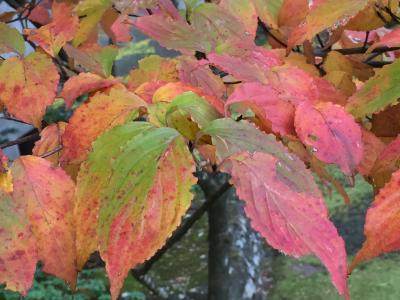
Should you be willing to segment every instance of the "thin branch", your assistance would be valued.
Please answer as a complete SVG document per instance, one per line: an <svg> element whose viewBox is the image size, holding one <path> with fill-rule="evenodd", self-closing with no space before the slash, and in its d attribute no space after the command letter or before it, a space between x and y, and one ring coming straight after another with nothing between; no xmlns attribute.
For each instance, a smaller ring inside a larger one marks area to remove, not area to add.
<svg viewBox="0 0 400 300"><path fill-rule="evenodd" d="M364 41L363 48L367 48L368 46L368 41L370 33L370 31L367 31L366 34L365 40Z"/></svg>
<svg viewBox="0 0 400 300"><path fill-rule="evenodd" d="M40 136L39 137L39 133L35 133L27 136L25 136L16 140L11 141L0 144L0 149L2 149L16 145L25 143L25 142L38 140Z"/></svg>
<svg viewBox="0 0 400 300"><path fill-rule="evenodd" d="M316 37L319 44L322 49L325 48L324 44L319 34L317 34Z"/></svg>
<svg viewBox="0 0 400 300"><path fill-rule="evenodd" d="M62 147L64 146L60 145L55 148L39 156L42 158L45 158L50 156L61 151L64 148Z"/></svg>

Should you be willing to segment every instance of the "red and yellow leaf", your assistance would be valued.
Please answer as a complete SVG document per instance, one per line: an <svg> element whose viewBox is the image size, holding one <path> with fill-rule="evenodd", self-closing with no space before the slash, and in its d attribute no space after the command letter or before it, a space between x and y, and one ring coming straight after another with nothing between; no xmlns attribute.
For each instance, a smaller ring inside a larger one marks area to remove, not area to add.
<svg viewBox="0 0 400 300"><path fill-rule="evenodd" d="M75 197L74 193L75 185L66 173L60 168L53 167L50 162L44 159L32 156L24 156L17 159L11 167L14 183L13 198L18 208L25 212L29 221L35 238L38 251L38 257L44 264L43 271L49 273L64 279L74 289L77 276L76 265L75 236L75 226L73 212Z"/></svg>
<svg viewBox="0 0 400 300"><path fill-rule="evenodd" d="M59 159L62 154L62 149L61 151L62 144L62 140L61 138L65 130L67 123L63 122L57 122L59 123L54 123L44 128L40 133L40 140L36 142L34 147L32 150L32 155L39 156L46 155L50 152L58 149L60 150L55 153L45 158L50 161L54 165L52 166L57 166L59 163Z"/></svg>
<svg viewBox="0 0 400 300"><path fill-rule="evenodd" d="M4 193L0 189L0 241L1 245L0 250L0 284L5 283L7 289L20 292L25 297L32 284L36 268L36 264L38 260L36 242L31 230L25 214L19 207L9 194Z"/></svg>
<svg viewBox="0 0 400 300"><path fill-rule="evenodd" d="M111 177L108 184L102 192L101 206L99 216L98 236L100 244L100 254L105 261L108 275L110 280L112 299L116 299L130 269L150 258L166 241L179 224L193 197L190 191L191 187L196 181L192 174L195 170L194 163L187 146L177 131L169 128L158 128L138 135L129 141L113 163Z"/></svg>
<svg viewBox="0 0 400 300"><path fill-rule="evenodd" d="M117 125L124 123L135 116L138 116L138 108L146 106L145 102L134 94L126 91L113 88L109 94L97 93L75 111L68 124L62 137L64 151L61 160L64 163L71 163L76 164L81 162L85 159L93 141L105 130Z"/></svg>
<svg viewBox="0 0 400 300"><path fill-rule="evenodd" d="M46 111L46 107L54 101L58 85L59 75L56 68L48 56L37 52L36 51L23 59L14 57L6 60L0 65L0 100L6 107L10 113L19 119L40 128L42 119Z"/></svg>

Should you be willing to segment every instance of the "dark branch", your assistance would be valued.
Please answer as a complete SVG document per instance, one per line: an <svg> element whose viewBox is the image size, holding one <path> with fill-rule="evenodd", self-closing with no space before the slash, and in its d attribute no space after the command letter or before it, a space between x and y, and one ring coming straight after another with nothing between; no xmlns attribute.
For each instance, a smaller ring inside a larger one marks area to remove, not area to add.
<svg viewBox="0 0 400 300"><path fill-rule="evenodd" d="M350 48L336 49L331 51L335 51L336 51L344 55L363 54L367 52L368 48L362 47L356 47L354 48ZM370 52L373 53L384 53L386 52L400 50L400 47L377 47ZM315 54L316 56L325 57L330 51L325 51L320 48L316 48L315 50Z"/></svg>
<svg viewBox="0 0 400 300"><path fill-rule="evenodd" d="M25 143L25 142L38 140L40 136L39 137L39 133L35 133L18 139L13 141L5 142L1 144L0 145L0 149L3 149L11 146Z"/></svg>

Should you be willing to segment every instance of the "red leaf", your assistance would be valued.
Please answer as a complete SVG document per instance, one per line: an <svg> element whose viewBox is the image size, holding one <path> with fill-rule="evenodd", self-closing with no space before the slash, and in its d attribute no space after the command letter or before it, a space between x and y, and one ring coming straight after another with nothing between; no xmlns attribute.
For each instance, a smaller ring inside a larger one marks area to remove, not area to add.
<svg viewBox="0 0 400 300"><path fill-rule="evenodd" d="M363 154L363 149L360 126L355 122L352 116L345 111L343 107L330 103L320 103L313 106L306 102L297 107L295 117L295 127L299 137L303 143L311 148L311 150L317 158L326 163L333 163L338 165L344 173L349 175L354 173L362 158Z"/></svg>
<svg viewBox="0 0 400 300"><path fill-rule="evenodd" d="M62 91L59 97L63 98L66 106L66 108L70 108L78 96L92 92L105 88L109 87L117 83L118 81L112 78L104 79L96 74L88 73L79 73L78 75L70 77L65 83Z"/></svg>
<svg viewBox="0 0 400 300"><path fill-rule="evenodd" d="M48 160L32 156L23 156L16 160L12 166L12 173L14 180L14 188L13 197L17 206L25 212L30 222L33 234L36 239L39 259L44 263L44 272L53 274L63 279L69 283L72 288L75 288L77 274L76 267L75 232L73 215L73 211L75 198L74 194L75 186L73 182L65 172L60 168L54 168Z"/></svg>
<svg viewBox="0 0 400 300"><path fill-rule="evenodd" d="M255 152L254 154L244 153L236 154L226 159L222 166L222 171L231 174L233 184L235 185L238 197L246 202L245 211L251 221L252 227L259 232L271 246L287 254L297 257L312 254L318 256L330 273L333 282L339 292L349 298L347 287L347 266L344 242L338 234L334 225L329 221L328 214L321 195L316 196L311 194L298 192L296 188L287 181L284 175L285 167L278 159L267 153Z"/></svg>
<svg viewBox="0 0 400 300"><path fill-rule="evenodd" d="M225 106L229 106L234 103L243 102L248 102L256 104L257 106L261 108L263 115L262 117L270 121L272 125L272 131L281 135L294 134L294 106L290 103L281 99L276 91L269 86L263 85L254 81L253 83L246 83L238 86L228 99Z"/></svg>
<svg viewBox="0 0 400 300"><path fill-rule="evenodd" d="M127 15L117 13L114 8L109 8L105 13L102 18L101 22L103 29L112 40L114 44L119 43L124 43L128 42L132 40L131 29L131 25L127 23L128 17Z"/></svg>
<svg viewBox="0 0 400 300"><path fill-rule="evenodd" d="M398 171L393 174L392 178L379 193L376 197L372 205L368 210L364 229L366 240L352 262L350 269L351 271L362 262L388 252L400 250L400 224L399 220L400 216L400 171Z"/></svg>
<svg viewBox="0 0 400 300"><path fill-rule="evenodd" d="M207 60L201 60L199 61L185 57L180 60L177 66L179 73L179 79L183 82L201 88L209 94L219 98L223 98L226 89L220 77L214 74L209 67Z"/></svg>
<svg viewBox="0 0 400 300"><path fill-rule="evenodd" d="M5 283L7 289L20 292L25 297L32 284L36 268L36 264L38 260L35 239L32 234L30 227L25 214L18 207L10 195L3 193L0 189L0 241L1 245L0 250L0 283Z"/></svg>
<svg viewBox="0 0 400 300"><path fill-rule="evenodd" d="M280 56L277 52L260 47L253 47L255 48L243 49L236 55L210 53L207 57L210 62L229 74L233 75L236 79L246 81L257 81L263 83L268 83L267 75L271 68L282 64L283 62Z"/></svg>

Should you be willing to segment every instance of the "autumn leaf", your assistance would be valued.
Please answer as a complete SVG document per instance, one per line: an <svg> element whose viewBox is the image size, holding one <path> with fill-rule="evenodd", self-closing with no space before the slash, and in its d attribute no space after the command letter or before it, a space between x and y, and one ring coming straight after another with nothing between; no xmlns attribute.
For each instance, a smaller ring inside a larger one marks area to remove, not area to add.
<svg viewBox="0 0 400 300"><path fill-rule="evenodd" d="M362 247L358 252L352 262L350 268L350 272L362 262L388 252L397 251L400 249L400 241L399 236L400 224L399 220L400 214L400 191L399 187L400 183L400 171L398 171L393 174L392 178L379 193L375 198L372 206L368 209L364 229L366 239Z"/></svg>
<svg viewBox="0 0 400 300"><path fill-rule="evenodd" d="M0 190L0 239L1 245L0 252L0 283L6 283L6 289L19 292L25 297L33 282L36 266L38 259L35 239L31 231L30 226L23 211L20 210L16 202L12 199L11 195L7 194Z"/></svg>
<svg viewBox="0 0 400 300"><path fill-rule="evenodd" d="M97 226L97 217L100 204L101 192L107 184L112 174L112 163L114 158L122 151L122 147L130 140L137 135L142 134L146 131L155 129L149 123L132 122L124 125L117 126L102 134L93 144L93 149L89 154L87 159L81 165L77 178L77 198L74 212L76 221L79 225L76 230L77 264L79 270L81 270L89 256L93 252L97 250L97 236L96 232Z"/></svg>
<svg viewBox="0 0 400 300"><path fill-rule="evenodd" d="M294 134L294 106L290 103L284 100L280 99L278 92L273 89L269 86L255 82L250 83L245 83L237 87L228 99L226 103L226 107L231 107L236 103L242 103L246 109L246 103L254 104L261 109L261 118L262 118L270 122L272 131L280 135Z"/></svg>
<svg viewBox="0 0 400 300"><path fill-rule="evenodd" d="M400 60L396 59L393 63L382 68L376 71L374 76L367 81L353 96L349 98L349 102L346 108L351 114L357 118L361 118L371 114L377 113L389 106L395 104L400 96L400 86L397 84L400 79Z"/></svg>
<svg viewBox="0 0 400 300"><path fill-rule="evenodd" d="M113 64L116 57L118 53L118 49L114 46L110 45L110 46L101 47L96 44L87 46L83 48L76 48L68 44L63 47L69 57L74 59L74 65L79 65L89 72L92 72L104 77L110 76L112 69Z"/></svg>
<svg viewBox="0 0 400 300"><path fill-rule="evenodd" d="M90 73L79 73L78 75L70 77L65 83L62 91L60 97L64 99L65 104L67 108L70 108L76 99L77 98L82 95L88 93L112 86L118 82L116 79L110 78L104 79L98 75Z"/></svg>
<svg viewBox="0 0 400 300"><path fill-rule="evenodd" d="M255 81L266 83L268 82L268 73L272 67L280 65L283 63L282 59L278 53L261 47L253 47L255 48L241 49L237 55L210 53L207 57L210 63L216 66L222 70L234 76L236 79L250 82Z"/></svg>
<svg viewBox="0 0 400 300"><path fill-rule="evenodd" d="M219 98L223 97L226 91L226 88L221 78L213 73L209 67L207 60L200 60L200 61L185 57L184 57L179 60L177 65L177 69L179 73L179 78L181 82L186 83L192 86L199 87L208 94Z"/></svg>
<svg viewBox="0 0 400 300"><path fill-rule="evenodd" d="M24 40L22 36L18 31L17 29L9 27L7 24L0 22L0 53L2 53L17 52L20 56L24 55L25 49L25 44Z"/></svg>
<svg viewBox="0 0 400 300"><path fill-rule="evenodd" d="M106 269L110 280L112 299L116 299L125 278L131 268L151 257L159 248L163 246L166 240L180 223L182 217L188 208L193 197L190 188L196 181L192 174L195 170L194 162L186 145L178 132L170 128L157 128L136 136L127 143L113 163L111 177L107 186L103 189L98 222L98 235L101 255L106 263Z"/></svg>
<svg viewBox="0 0 400 300"><path fill-rule="evenodd" d="M134 116L138 116L138 108L146 106L145 102L134 94L126 91L113 88L109 94L97 93L82 105L77 108L69 121L62 138L64 149L63 155L60 160L64 163L72 163L76 164L81 162L85 159L93 141L104 131L134 118Z"/></svg>
<svg viewBox="0 0 400 300"><path fill-rule="evenodd" d="M236 122L229 118L213 120L209 125L202 129L199 135L200 139L201 134L211 136L212 140L212 144L216 147L216 152L217 162L220 163L226 158L237 153L245 151L254 152L264 152L278 158L288 169L282 168L282 172L287 172L288 177L287 180L297 187L297 190L310 193L315 196L321 194L315 184L314 179L310 176L305 176L308 172L303 163L293 155L288 153L288 150L281 143L277 142L275 136L271 134L266 134L259 130L253 125L245 121Z"/></svg>
<svg viewBox="0 0 400 300"><path fill-rule="evenodd" d="M129 89L133 91L144 83L149 82L159 81L174 82L178 80L178 72L176 68L177 60L173 59L163 58L159 56L155 55L150 55L138 61L138 68L133 70L129 74L128 81L128 85Z"/></svg>
<svg viewBox="0 0 400 300"><path fill-rule="evenodd" d="M382 141L371 132L365 129L362 129L362 139L364 152L363 157L357 169L359 173L365 176L368 176L373 168L379 156L382 152L384 150L385 146L384 142Z"/></svg>
<svg viewBox="0 0 400 300"><path fill-rule="evenodd" d="M338 234L333 224L329 221L327 211L321 194L313 179L312 175L298 158L292 154L271 135L264 134L251 125L245 122L235 122L230 119L218 119L202 130L203 134L210 135L216 148L218 162L222 163L220 167L222 171L230 173L239 197L246 202L246 213L251 220L253 228L260 232L270 245L281 251L297 257L313 253L319 257L331 274L332 280L340 294L348 295L346 279L346 254L343 241Z"/></svg>
<svg viewBox="0 0 400 300"><path fill-rule="evenodd" d="M73 210L75 198L74 193L75 185L66 173L60 168L54 168L48 160L32 156L24 156L17 159L13 164L11 169L14 182L13 198L17 207L26 213L32 229L33 234L35 238L38 251L38 257L44 264L43 271L59 277L65 280L74 289L77 276L76 265L75 236L75 227L73 214Z"/></svg>
<svg viewBox="0 0 400 300"><path fill-rule="evenodd" d="M57 122L59 123L54 123L44 128L40 133L40 140L36 142L34 147L32 150L32 154L36 156L41 156L46 155L50 152L58 149L59 151L45 158L52 163L53 166L57 166L59 162L59 159L62 153L62 142L61 138L65 130L67 123L63 122Z"/></svg>
<svg viewBox="0 0 400 300"><path fill-rule="evenodd" d="M79 27L79 21L78 17L72 14L72 5L62 2L54 1L52 8L52 22L37 29L26 29L27 38L41 47L46 52L53 57L57 55L60 50L67 42L72 40Z"/></svg>
<svg viewBox="0 0 400 300"><path fill-rule="evenodd" d="M0 100L11 114L23 121L31 124L39 128L41 127L41 121L46 111L46 107L54 101L58 84L59 76L56 68L48 56L35 51L23 59L13 57L6 60L0 65Z"/></svg>
<svg viewBox="0 0 400 300"><path fill-rule="evenodd" d="M77 47L87 40L92 32L95 30L103 15L110 6L111 6L112 2L111 0L100 0L98 1L86 0L81 1L75 6L74 11L81 19L80 20L79 28L73 40L73 46Z"/></svg>
<svg viewBox="0 0 400 300"><path fill-rule="evenodd" d="M326 163L333 163L339 166L344 173L348 175L353 174L361 161L363 154L363 147L360 126L356 123L351 115L346 112L341 106L330 103L321 103L314 105L303 103L297 107L295 115L295 125L296 131L300 139L305 145L309 146L316 157Z"/></svg>
<svg viewBox="0 0 400 300"><path fill-rule="evenodd" d="M300 193L286 181L280 172L280 168L285 168L280 163L278 159L268 154L256 151L254 154L244 153L235 154L227 159L221 167L222 171L229 173L232 177L232 181L235 186L239 198L245 201L245 214L250 218L252 227L262 235L271 246L287 254L297 257L307 255L312 253L319 257L330 273L333 282L340 294L344 295L349 299L347 287L347 266L344 242L337 232L336 228L329 220L327 211L321 195L317 197L304 193Z"/></svg>
<svg viewBox="0 0 400 300"><path fill-rule="evenodd" d="M126 43L132 41L131 29L131 25L127 23L128 17L127 15L117 13L114 8L109 8L104 14L102 18L101 23L103 29L106 33L112 40L114 44L119 43Z"/></svg>
<svg viewBox="0 0 400 300"><path fill-rule="evenodd" d="M180 82L171 82L164 85L157 89L154 93L152 99L152 103L163 102L172 102L176 97L185 92L192 92L200 96L208 102L219 114L224 115L224 103L221 99L214 96L210 95L202 89Z"/></svg>
<svg viewBox="0 0 400 300"><path fill-rule="evenodd" d="M322 0L313 6L303 23L293 30L289 38L288 45L288 49L290 49L294 46L300 44L306 40L311 40L317 34L324 30L332 27L344 25L345 24L368 4L369 0L355 0L351 1L343 0L339 1L335 0Z"/></svg>
<svg viewBox="0 0 400 300"><path fill-rule="evenodd" d="M377 158L373 167L370 172L370 176L373 178L374 186L378 189L384 186L390 179L392 175L395 171L399 169L400 163L400 136L399 136L388 144L379 154L378 158Z"/></svg>

